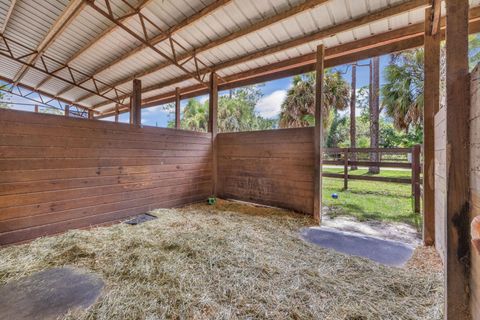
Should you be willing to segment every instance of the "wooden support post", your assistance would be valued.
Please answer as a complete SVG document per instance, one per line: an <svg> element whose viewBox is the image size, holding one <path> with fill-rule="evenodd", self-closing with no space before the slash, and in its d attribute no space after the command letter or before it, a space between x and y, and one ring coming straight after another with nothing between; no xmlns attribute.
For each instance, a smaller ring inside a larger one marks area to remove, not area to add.
<svg viewBox="0 0 480 320"><path fill-rule="evenodd" d="M34 110L35 113L38 113L39 112L39 108L38 105L35 105Z"/></svg>
<svg viewBox="0 0 480 320"><path fill-rule="evenodd" d="M115 109L115 122L118 123L119 119L119 108L118 104L116 104Z"/></svg>
<svg viewBox="0 0 480 320"><path fill-rule="evenodd" d="M321 221L322 199L322 143L323 139L322 132L323 128L322 127L323 92L324 70L324 46L320 44L317 48L316 57L316 74L315 97L315 116L314 139L315 166L314 175L314 192L313 213L314 219L320 223Z"/></svg>
<svg viewBox="0 0 480 320"><path fill-rule="evenodd" d="M65 105L64 109L64 113L65 117L69 117L70 115L69 109L70 107L69 105Z"/></svg>
<svg viewBox="0 0 480 320"><path fill-rule="evenodd" d="M469 80L468 57L468 18L469 0L446 0L446 153L446 200L447 204L446 215L446 249L444 266L445 284L445 319L469 319L469 262L470 258L469 215L469 121Z"/></svg>
<svg viewBox="0 0 480 320"><path fill-rule="evenodd" d="M180 94L178 86L175 90L175 127L176 129L180 129L181 127L180 108L180 104L181 100L180 99Z"/></svg>
<svg viewBox="0 0 480 320"><path fill-rule="evenodd" d="M344 152L344 190L347 190L348 188L348 175L349 155L348 148L346 148Z"/></svg>
<svg viewBox="0 0 480 320"><path fill-rule="evenodd" d="M94 114L92 110L88 110L88 119L94 119L94 115L93 117Z"/></svg>
<svg viewBox="0 0 480 320"><path fill-rule="evenodd" d="M141 127L141 80L137 79L133 79L133 88L131 100L131 119L132 124L137 127Z"/></svg>
<svg viewBox="0 0 480 320"><path fill-rule="evenodd" d="M423 154L423 240L425 245L429 246L434 245L435 237L435 192L434 188L435 184L434 159L435 154L434 147L434 117L439 109L440 83L440 48L441 34L438 32L433 35L433 30L440 30L440 19L435 19L435 10L431 7L426 9L425 14L424 65L424 131ZM432 23L437 23L439 26L432 26Z"/></svg>
<svg viewBox="0 0 480 320"><path fill-rule="evenodd" d="M414 201L414 212L419 214L420 210L420 171L421 167L420 160L420 156L421 150L420 145L416 145L412 147L412 177L411 175L412 183L412 194Z"/></svg>
<svg viewBox="0 0 480 320"><path fill-rule="evenodd" d="M217 121L218 99L218 79L216 73L211 73L210 77L209 94L209 115L208 130L212 135L212 172L213 178L212 195L217 196L217 145L216 139L217 131Z"/></svg>

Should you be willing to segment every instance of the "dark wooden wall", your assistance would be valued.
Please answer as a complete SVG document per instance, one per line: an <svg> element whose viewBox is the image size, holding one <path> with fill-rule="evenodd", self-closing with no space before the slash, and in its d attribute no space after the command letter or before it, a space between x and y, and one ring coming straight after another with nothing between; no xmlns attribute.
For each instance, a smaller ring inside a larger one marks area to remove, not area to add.
<svg viewBox="0 0 480 320"><path fill-rule="evenodd" d="M314 135L313 128L299 128L297 129L285 129L265 131L234 133L222 133L217 135L218 183L217 190L219 197L248 201L291 209L301 212L312 214L313 207L314 171Z"/></svg>
<svg viewBox="0 0 480 320"><path fill-rule="evenodd" d="M177 206L205 199L210 194L212 186L211 149L211 134L160 128L134 128L129 125L7 110L0 110L0 244L13 243L67 230L114 221L156 208Z"/></svg>

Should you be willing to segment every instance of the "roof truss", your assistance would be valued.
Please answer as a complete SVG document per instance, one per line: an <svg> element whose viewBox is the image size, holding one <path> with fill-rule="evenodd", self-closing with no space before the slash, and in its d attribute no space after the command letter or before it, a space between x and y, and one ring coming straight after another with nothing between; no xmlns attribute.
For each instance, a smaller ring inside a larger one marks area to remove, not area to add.
<svg viewBox="0 0 480 320"><path fill-rule="evenodd" d="M7 12L4 20L3 23L0 28L0 33L2 33L3 34L7 26L11 16L15 7L16 3L17 0L12 0L10 4L9 8Z"/></svg>
<svg viewBox="0 0 480 320"><path fill-rule="evenodd" d="M33 54L29 55L27 62L21 68L17 73L14 78L14 84L17 85L22 79L28 71L31 65L35 64L37 60L43 56L43 54L54 41L65 29L68 26L69 22L73 20L85 6L83 0L74 0L69 3L66 9L51 28L37 48L35 49Z"/></svg>
<svg viewBox="0 0 480 320"><path fill-rule="evenodd" d="M326 49L326 57L325 63L327 67L331 67L361 60L376 56L418 47L423 45L424 23L417 24L383 33L359 40ZM218 87L222 90L225 90L295 75L307 72L313 71L315 62L315 53L312 53L257 68L229 76L225 77L225 82ZM158 96L147 98L142 101L142 108L150 107L162 104L174 102L176 92L172 91ZM470 9L470 20L469 33L475 33L480 32L480 6ZM189 98L201 95L207 94L208 90L196 85L181 89L180 92L182 99ZM445 18L441 18L438 29L444 37ZM113 113L112 109L102 113L101 117L111 116ZM126 106L119 106L120 112L126 112Z"/></svg>
<svg viewBox="0 0 480 320"><path fill-rule="evenodd" d="M205 75L213 70L216 71L230 67L241 63L259 58L295 47L309 42L318 41L336 34L359 27L360 26L371 23L375 21L388 18L405 12L410 10L428 6L431 0L412 0L406 2L373 12L359 17L307 35L290 40L253 52L248 53L244 55L208 68L200 69L199 73ZM146 87L142 89L143 93L159 89L173 85L189 79L188 75L184 75L161 83ZM93 106L94 109L107 105L108 101ZM156 67L149 70L148 73L155 72L162 68ZM81 97L78 101L82 101ZM197 49L202 51L202 48Z"/></svg>
<svg viewBox="0 0 480 320"><path fill-rule="evenodd" d="M44 54L41 55L34 49L29 48L17 41L6 37L2 34L0 34L0 42L3 42L3 48L0 48L0 55L9 58L23 65L22 69L31 68L71 84L95 95L99 95L108 101L116 103L124 103L125 99L118 98L121 96L125 96L126 93L117 89L108 86L108 84L86 74L81 71L64 64L59 61ZM104 86L109 87L108 91L100 92L99 87ZM113 91L115 94L115 98L111 98L106 95ZM38 57L38 63L32 62L31 57ZM8 80L18 85L17 81L13 80ZM22 55L15 54L15 52L22 52ZM82 76L82 81L78 80ZM65 70L68 72L59 72Z"/></svg>
<svg viewBox="0 0 480 320"><path fill-rule="evenodd" d="M193 50L188 51L180 56L176 56L176 60L184 64L192 60L198 61L197 55L208 50L218 46L274 24L286 19L324 3L328 2L328 0L308 0L302 3L273 16L269 17L251 25L232 33L211 42L201 47L198 47ZM112 84L115 87L131 81L135 78L139 78L156 72L164 68L172 65L171 61L167 61L136 75L122 79ZM205 77L205 73L199 70L199 66L196 62L196 73ZM130 54L109 65L110 67L117 63L118 63L131 56ZM82 101L91 97L91 95L86 95L79 98L78 101ZM152 41L155 45L162 41L159 40L163 38L157 36L156 39L161 41ZM205 64L201 64L204 66L202 70L207 70L211 71L211 68L205 67ZM169 39L172 39L172 35L170 32ZM102 68L99 72L106 70ZM187 75L186 78L192 78Z"/></svg>

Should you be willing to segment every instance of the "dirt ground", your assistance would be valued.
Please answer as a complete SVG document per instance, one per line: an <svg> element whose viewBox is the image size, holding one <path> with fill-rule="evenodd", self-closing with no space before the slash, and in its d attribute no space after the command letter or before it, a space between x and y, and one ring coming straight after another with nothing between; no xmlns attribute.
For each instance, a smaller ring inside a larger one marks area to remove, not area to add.
<svg viewBox="0 0 480 320"><path fill-rule="evenodd" d="M348 256L307 243L299 238L299 229L314 224L310 217L278 209L265 208L219 200L215 206L199 204L179 209L165 209L153 211L159 218L136 226L121 224L87 230L74 230L58 236L43 238L26 244L0 249L0 285L51 267L72 266L98 273L104 279L106 286L99 300L85 312L70 312L65 319L313 319L442 319L443 285L441 270L427 267L419 263L432 253L417 249L412 263L402 269L383 266L364 259Z"/></svg>

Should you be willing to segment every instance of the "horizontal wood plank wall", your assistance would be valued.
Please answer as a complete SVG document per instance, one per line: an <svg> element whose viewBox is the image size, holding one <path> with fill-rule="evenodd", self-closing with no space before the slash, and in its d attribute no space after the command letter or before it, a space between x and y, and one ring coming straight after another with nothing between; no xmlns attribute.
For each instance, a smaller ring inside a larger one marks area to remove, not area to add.
<svg viewBox="0 0 480 320"><path fill-rule="evenodd" d="M435 246L443 261L445 256L446 244L446 176L446 110L443 106L436 114L434 120L434 158L435 190L434 199L435 197Z"/></svg>
<svg viewBox="0 0 480 320"><path fill-rule="evenodd" d="M480 214L480 85L479 81L480 77L480 70L478 64L471 75L471 85L470 124L470 185L471 207L470 218L472 219ZM471 281L471 313L474 320L480 320L480 255L474 250L472 250Z"/></svg>
<svg viewBox="0 0 480 320"><path fill-rule="evenodd" d="M300 128L296 129L284 129L264 131L233 133L221 133L217 135L218 183L218 196L225 198L229 198L269 205L290 209L305 213L311 214L313 207L314 150L313 145L313 128Z"/></svg>
<svg viewBox="0 0 480 320"><path fill-rule="evenodd" d="M157 208L177 206L205 199L210 194L212 183L211 134L152 127L134 128L129 125L8 110L0 110L0 244L14 243L64 231L70 229L111 222Z"/></svg>

